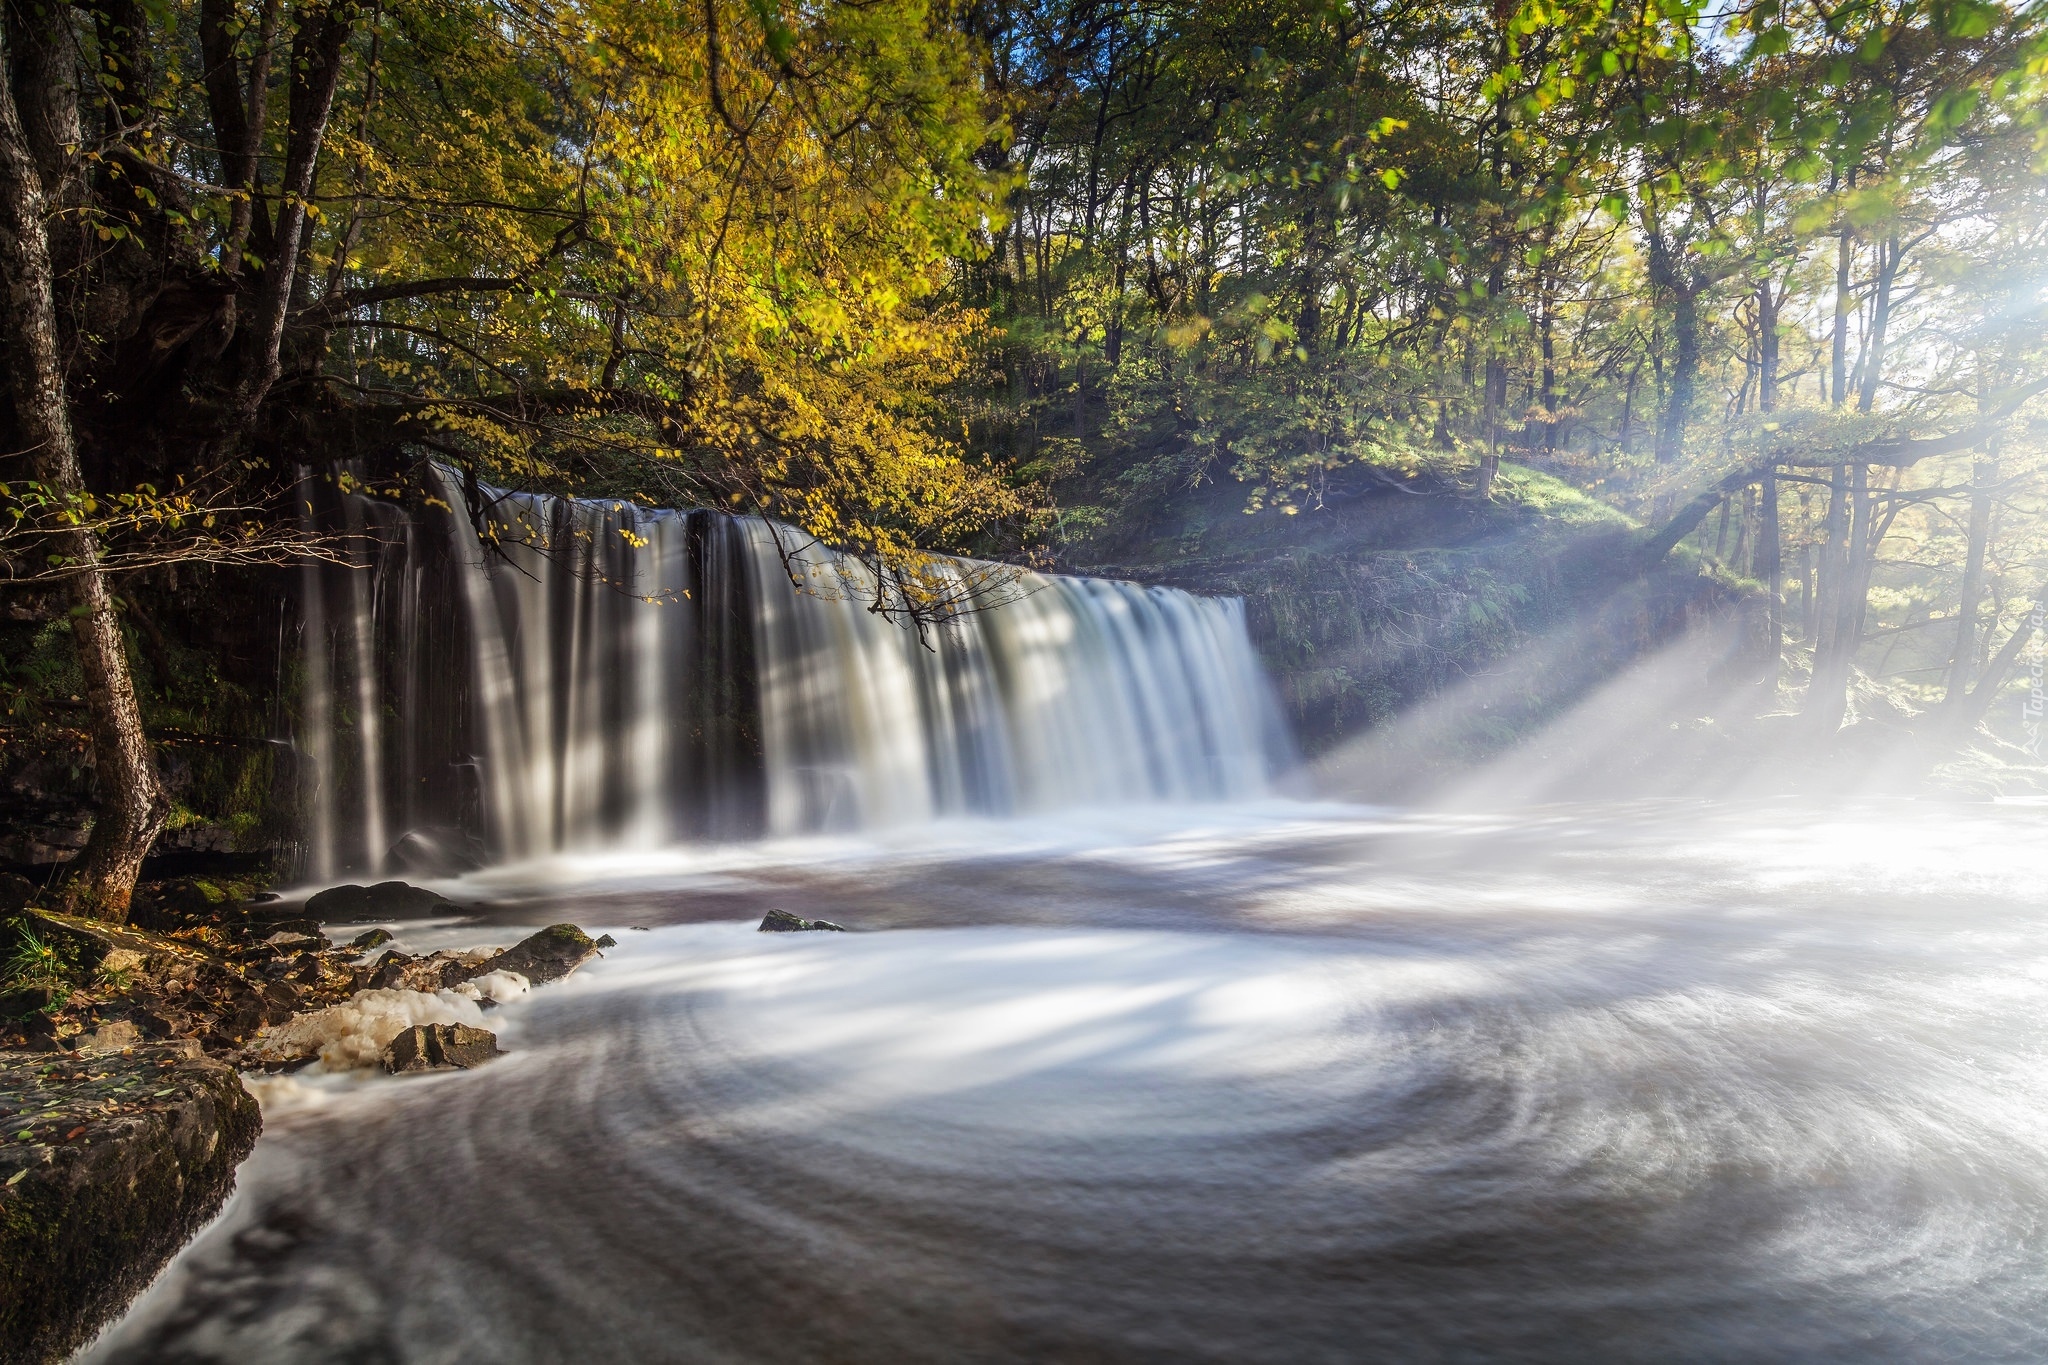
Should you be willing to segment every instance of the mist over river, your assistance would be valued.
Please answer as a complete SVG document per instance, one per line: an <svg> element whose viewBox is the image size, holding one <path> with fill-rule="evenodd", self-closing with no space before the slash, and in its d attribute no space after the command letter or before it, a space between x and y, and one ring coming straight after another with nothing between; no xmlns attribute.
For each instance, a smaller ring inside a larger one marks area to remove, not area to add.
<svg viewBox="0 0 2048 1365"><path fill-rule="evenodd" d="M86 1358L95 1362L1751 1361L2041 1361L2048 1341L2048 808L1901 802L1832 809L1680 802L1433 814L1276 802L1123 811L523 863L436 886L497 907L488 926L407 928L400 947L513 940L524 927L569 919L620 939L604 960L491 1016L509 1056L474 1073L268 1082L266 1132L226 1211ZM832 918L864 933L761 935L753 927L767 906Z"/></svg>

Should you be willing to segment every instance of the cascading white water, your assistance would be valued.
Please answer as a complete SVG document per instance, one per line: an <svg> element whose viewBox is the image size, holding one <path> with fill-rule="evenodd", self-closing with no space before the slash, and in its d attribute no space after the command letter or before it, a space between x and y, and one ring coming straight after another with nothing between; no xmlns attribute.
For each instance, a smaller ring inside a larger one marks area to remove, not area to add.
<svg viewBox="0 0 2048 1365"><path fill-rule="evenodd" d="M913 821L956 812L1008 813L1111 801L1221 799L1263 792L1278 742L1274 714L1246 632L1241 601L1100 580L1021 575L1006 583L1002 605L960 617L925 637L861 605L875 599L870 571L815 545L788 554L769 524L752 520L742 526L752 556L770 827L776 833Z"/></svg>
<svg viewBox="0 0 2048 1365"><path fill-rule="evenodd" d="M1242 602L1120 582L1037 575L963 561L941 561L933 572L968 596L989 579L1002 583L1001 602L919 630L871 609L878 586L868 567L760 519L485 491L482 527L458 512L391 523L392 505L349 496L340 515L391 532L371 567L310 584L302 751L312 767L311 873L379 869L393 831L467 826L500 859L615 845L655 846L695 835L784 834L907 823L960 814L1002 815L1098 803L1236 799L1264 792L1288 745L1247 634ZM463 507L460 482L440 472L440 502ZM431 645L458 633L465 645L430 663ZM344 754L355 771L335 780Z"/></svg>

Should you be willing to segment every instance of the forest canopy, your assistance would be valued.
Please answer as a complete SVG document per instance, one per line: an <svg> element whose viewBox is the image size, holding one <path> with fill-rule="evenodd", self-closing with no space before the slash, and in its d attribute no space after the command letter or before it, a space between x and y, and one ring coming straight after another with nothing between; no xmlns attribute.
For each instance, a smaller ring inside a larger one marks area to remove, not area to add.
<svg viewBox="0 0 2048 1365"><path fill-rule="evenodd" d="M176 563L277 564L346 553L302 521L305 477L397 486L425 460L459 469L473 518L489 484L761 513L897 571L936 550L1085 566L1173 528L1190 498L1224 487L1254 516L1313 516L1364 482L1486 502L1515 496L1512 468L1533 469L1638 520L1643 565L1682 549L1768 595L1777 650L1822 730L1837 724L1859 658L1972 724L2034 632L2044 552L2042 407L2048 212L2048 9L1989 0L1404 2L767 0L1 0L0 275L6 281L0 551L12 580L67 593L109 809L81 866L101 901L118 903L164 813L126 671L116 580Z"/></svg>
<svg viewBox="0 0 2048 1365"><path fill-rule="evenodd" d="M2048 286L2048 8L1973 3L1357 5L1281 2L1023 6L986 16L992 86L1009 97L1015 134L1000 163L1025 175L993 252L970 266L968 297L1004 322L1007 388L990 407L986 437L1053 480L1053 537L1084 562L1169 533L1194 489L1236 483L1246 512L1315 513L1369 485L1460 485L1479 500L1514 496L1495 482L1505 461L1551 476L1644 522L1643 563L1679 547L1768 591L1786 667L1815 679L1802 702L1823 732L1838 723L1856 659L1974 724L2028 641L2043 568L2044 286Z"/></svg>

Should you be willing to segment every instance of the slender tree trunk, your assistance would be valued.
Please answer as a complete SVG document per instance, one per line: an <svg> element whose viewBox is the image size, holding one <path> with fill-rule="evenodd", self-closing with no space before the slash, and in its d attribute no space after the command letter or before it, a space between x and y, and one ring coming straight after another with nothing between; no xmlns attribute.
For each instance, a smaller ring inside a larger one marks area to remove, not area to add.
<svg viewBox="0 0 2048 1365"><path fill-rule="evenodd" d="M1766 626L1769 655L1767 671L1759 683L1767 706L1774 703L1781 674L1784 643L1784 602L1778 472L1773 467L1763 475L1759 491L1759 526L1756 547L1756 575L1764 581L1768 589Z"/></svg>
<svg viewBox="0 0 2048 1365"><path fill-rule="evenodd" d="M1868 465L1853 465L1849 495L1849 532L1846 550L1837 567L1827 647L1818 654L1805 710L1822 732L1830 735L1839 729L1846 712L1846 692L1866 623L1868 594L1878 546L1888 531L1899 504L1893 501L1882 525L1877 525L1868 484Z"/></svg>
<svg viewBox="0 0 2048 1365"><path fill-rule="evenodd" d="M1774 705L1782 672L1785 609L1778 472L1775 466L1765 472L1758 488L1759 518L1753 571L1768 587L1766 628L1769 657L1767 669L1759 684L1765 706ZM1758 407L1767 415L1776 410L1779 360L1778 314L1779 300L1774 279L1766 278L1757 287L1758 349Z"/></svg>
<svg viewBox="0 0 2048 1365"><path fill-rule="evenodd" d="M1859 363L1860 383L1857 405L1859 413L1872 412L1882 380L1892 289L1903 255L1895 232L1880 247L1880 262L1874 297L1869 342Z"/></svg>
<svg viewBox="0 0 2048 1365"><path fill-rule="evenodd" d="M1831 472L1828 503L1817 566L1814 617L1813 663L1804 710L1817 727L1831 733L1841 720L1842 686L1833 684L1841 621L1841 600L1846 591L1848 535L1851 520L1848 466L1838 464Z"/></svg>
<svg viewBox="0 0 2048 1365"><path fill-rule="evenodd" d="M1766 414L1775 410L1777 397L1779 360L1778 315L1779 303L1774 280L1767 278L1759 284L1756 292L1758 327L1758 408Z"/></svg>
<svg viewBox="0 0 2048 1365"><path fill-rule="evenodd" d="M239 191L231 205L229 230L221 252L221 269L230 276L241 273L244 255L252 243L258 256L267 260L273 249L272 224L255 209L262 138L266 117L271 58L279 9L277 0L262 0L245 92L236 55L237 36L230 31L238 16L232 0L201 0L199 31L210 114L218 141L223 183Z"/></svg>
<svg viewBox="0 0 2048 1365"><path fill-rule="evenodd" d="M299 269L308 216L306 211L341 72L341 56L359 12L354 0L333 0L324 6L308 6L301 15L291 51L290 121L272 257L264 262L262 282L245 370L234 397L235 434L244 435L254 424L258 409L281 372L280 347Z"/></svg>
<svg viewBox="0 0 2048 1365"><path fill-rule="evenodd" d="M1847 338L1850 307L1850 271L1852 251L1852 234L1846 224L1839 232L1836 267L1834 316L1832 320L1830 384L1829 399L1832 407L1843 407L1847 398Z"/></svg>
<svg viewBox="0 0 2048 1365"><path fill-rule="evenodd" d="M1697 309L1698 290L1687 282L1675 279L1672 286L1674 351L1672 372L1658 438L1655 459L1660 464L1674 464L1681 456L1693 398L1699 359L1699 335Z"/></svg>
<svg viewBox="0 0 2048 1365"><path fill-rule="evenodd" d="M1554 291L1546 284L1543 292L1540 332L1541 374L1540 402L1545 414L1541 422L1540 447L1545 454L1555 452L1561 425L1556 413L1558 398L1556 380Z"/></svg>
<svg viewBox="0 0 2048 1365"><path fill-rule="evenodd" d="M1106 330L1104 351L1107 363L1114 369L1120 365L1124 328L1127 251L1132 183L1127 179L1122 188L1122 199L1116 233L1115 258L1112 297L1112 314Z"/></svg>
<svg viewBox="0 0 2048 1365"><path fill-rule="evenodd" d="M1478 496L1483 499L1489 497L1499 469L1502 438L1501 412L1505 403L1507 376L1505 363L1499 355L1489 350L1485 365L1483 381L1483 419L1485 443L1478 483Z"/></svg>
<svg viewBox="0 0 2048 1365"><path fill-rule="evenodd" d="M99 809L87 846L66 877L66 898L78 910L124 920L143 860L168 815L168 804L148 751L115 605L102 570L96 536L82 527L52 537L51 549L74 569L68 581L71 624L86 691ZM18 115L11 82L0 82L0 274L6 282L5 328L18 423L39 481L58 497L82 497L84 490L63 377L55 307L55 281L44 223L48 205Z"/></svg>
<svg viewBox="0 0 2048 1365"><path fill-rule="evenodd" d="M1800 623L1801 637L1810 645L1815 641L1817 633L1817 606L1818 598L1813 547L1809 544L1801 544L1799 556L1799 578L1801 595L1800 608Z"/></svg>
<svg viewBox="0 0 2048 1365"><path fill-rule="evenodd" d="M1980 452L1973 462L1970 514L1965 567L1961 589L1957 637L1951 656L1944 710L1960 709L1969 692L1978 648L1977 626L1992 508L1992 491L1997 479L1996 456L1988 450Z"/></svg>

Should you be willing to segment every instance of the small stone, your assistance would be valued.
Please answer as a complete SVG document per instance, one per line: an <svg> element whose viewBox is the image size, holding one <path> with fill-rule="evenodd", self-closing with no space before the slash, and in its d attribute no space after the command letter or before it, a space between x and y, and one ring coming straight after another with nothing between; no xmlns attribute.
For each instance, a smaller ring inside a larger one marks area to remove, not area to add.
<svg viewBox="0 0 2048 1365"><path fill-rule="evenodd" d="M123 1051L141 1041L141 1030L133 1023L126 1020L118 1020L100 1024L85 1046L94 1052L111 1053Z"/></svg>
<svg viewBox="0 0 2048 1365"><path fill-rule="evenodd" d="M104 973L132 972L141 969L147 960L146 955L142 952L126 948L113 948L108 950L99 963L99 970Z"/></svg>
<svg viewBox="0 0 2048 1365"><path fill-rule="evenodd" d="M779 909L770 909L759 927L759 932L831 931L845 932L844 926L824 920L810 920L801 918Z"/></svg>
<svg viewBox="0 0 2048 1365"><path fill-rule="evenodd" d="M374 989L391 989L404 987L408 973L407 969L416 959L398 950L387 950L369 967L368 986Z"/></svg>
<svg viewBox="0 0 2048 1365"><path fill-rule="evenodd" d="M386 929L379 927L366 931L350 942L349 947L352 951L364 952L392 941L394 936Z"/></svg>
<svg viewBox="0 0 2048 1365"><path fill-rule="evenodd" d="M395 1074L450 1069L472 1069L500 1055L494 1033L460 1024L430 1024L413 1026L400 1033L386 1049L382 1059L385 1070Z"/></svg>
<svg viewBox="0 0 2048 1365"><path fill-rule="evenodd" d="M617 946L617 940L609 934L605 934L594 940L594 946L600 950Z"/></svg>

